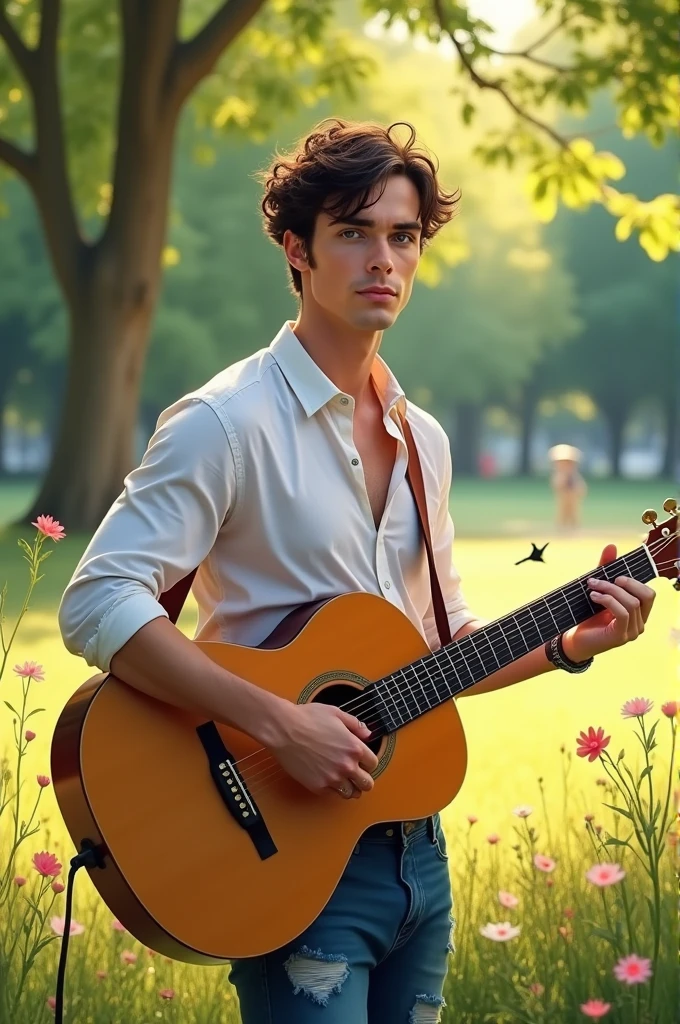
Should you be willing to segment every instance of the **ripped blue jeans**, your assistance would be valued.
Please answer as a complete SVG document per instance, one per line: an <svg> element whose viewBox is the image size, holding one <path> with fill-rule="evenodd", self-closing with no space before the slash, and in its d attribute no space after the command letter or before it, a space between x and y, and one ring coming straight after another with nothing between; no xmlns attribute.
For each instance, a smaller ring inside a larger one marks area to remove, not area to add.
<svg viewBox="0 0 680 1024"><path fill-rule="evenodd" d="M331 898L314 922L292 942L263 956L233 960L229 977L237 992L243 1024L435 1024L440 1021L449 952L453 952L452 896L445 839L438 816L415 823L388 823L373 827L361 837Z"/></svg>

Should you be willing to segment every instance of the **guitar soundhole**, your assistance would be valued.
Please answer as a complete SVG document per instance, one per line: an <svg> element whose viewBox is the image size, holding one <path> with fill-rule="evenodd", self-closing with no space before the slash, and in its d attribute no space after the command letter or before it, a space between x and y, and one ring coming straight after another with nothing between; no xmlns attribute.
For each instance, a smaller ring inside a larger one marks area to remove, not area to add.
<svg viewBox="0 0 680 1024"><path fill-rule="evenodd" d="M339 707L351 714L355 715L370 726L378 724L376 718L370 714L370 697L362 697L362 691L355 686L339 683L329 685L319 690L312 698L312 702L320 702ZM381 736L367 743L372 752L378 755L383 741Z"/></svg>

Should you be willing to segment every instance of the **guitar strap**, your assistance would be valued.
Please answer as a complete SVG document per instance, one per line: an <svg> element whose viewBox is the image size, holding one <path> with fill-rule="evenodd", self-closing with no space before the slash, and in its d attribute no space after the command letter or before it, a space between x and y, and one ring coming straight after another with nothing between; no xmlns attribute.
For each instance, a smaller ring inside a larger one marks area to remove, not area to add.
<svg viewBox="0 0 680 1024"><path fill-rule="evenodd" d="M442 647L450 643L451 639L447 612L437 574L433 553L421 465L415 440L406 417L399 413L408 452L407 478L414 497L425 543L431 582L432 600L436 623ZM197 570L195 569L160 596L158 601L167 612L171 622L176 623L189 591Z"/></svg>

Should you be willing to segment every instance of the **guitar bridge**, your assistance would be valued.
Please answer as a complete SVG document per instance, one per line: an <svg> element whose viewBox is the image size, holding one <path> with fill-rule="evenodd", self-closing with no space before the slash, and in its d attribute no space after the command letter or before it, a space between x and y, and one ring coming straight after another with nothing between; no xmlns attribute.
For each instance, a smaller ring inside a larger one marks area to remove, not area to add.
<svg viewBox="0 0 680 1024"><path fill-rule="evenodd" d="M210 721L197 726L196 731L207 755L211 776L225 805L234 819L249 835L261 859L267 859L278 851L264 820L242 777L236 767L237 763L230 751L225 746L214 722Z"/></svg>

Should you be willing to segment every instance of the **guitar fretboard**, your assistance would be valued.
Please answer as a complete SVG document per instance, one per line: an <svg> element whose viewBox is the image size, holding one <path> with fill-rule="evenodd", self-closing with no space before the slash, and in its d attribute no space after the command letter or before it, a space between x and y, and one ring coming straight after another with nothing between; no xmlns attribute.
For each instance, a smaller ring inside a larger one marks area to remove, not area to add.
<svg viewBox="0 0 680 1024"><path fill-rule="evenodd" d="M361 718L371 724L373 736L383 735L394 731L549 641L556 635L600 612L604 609L590 599L587 581L591 577L613 581L621 575L646 583L657 575L655 566L646 546L642 546L604 566L600 566L556 590L371 684L363 693L367 698ZM376 718L382 723L376 729Z"/></svg>

